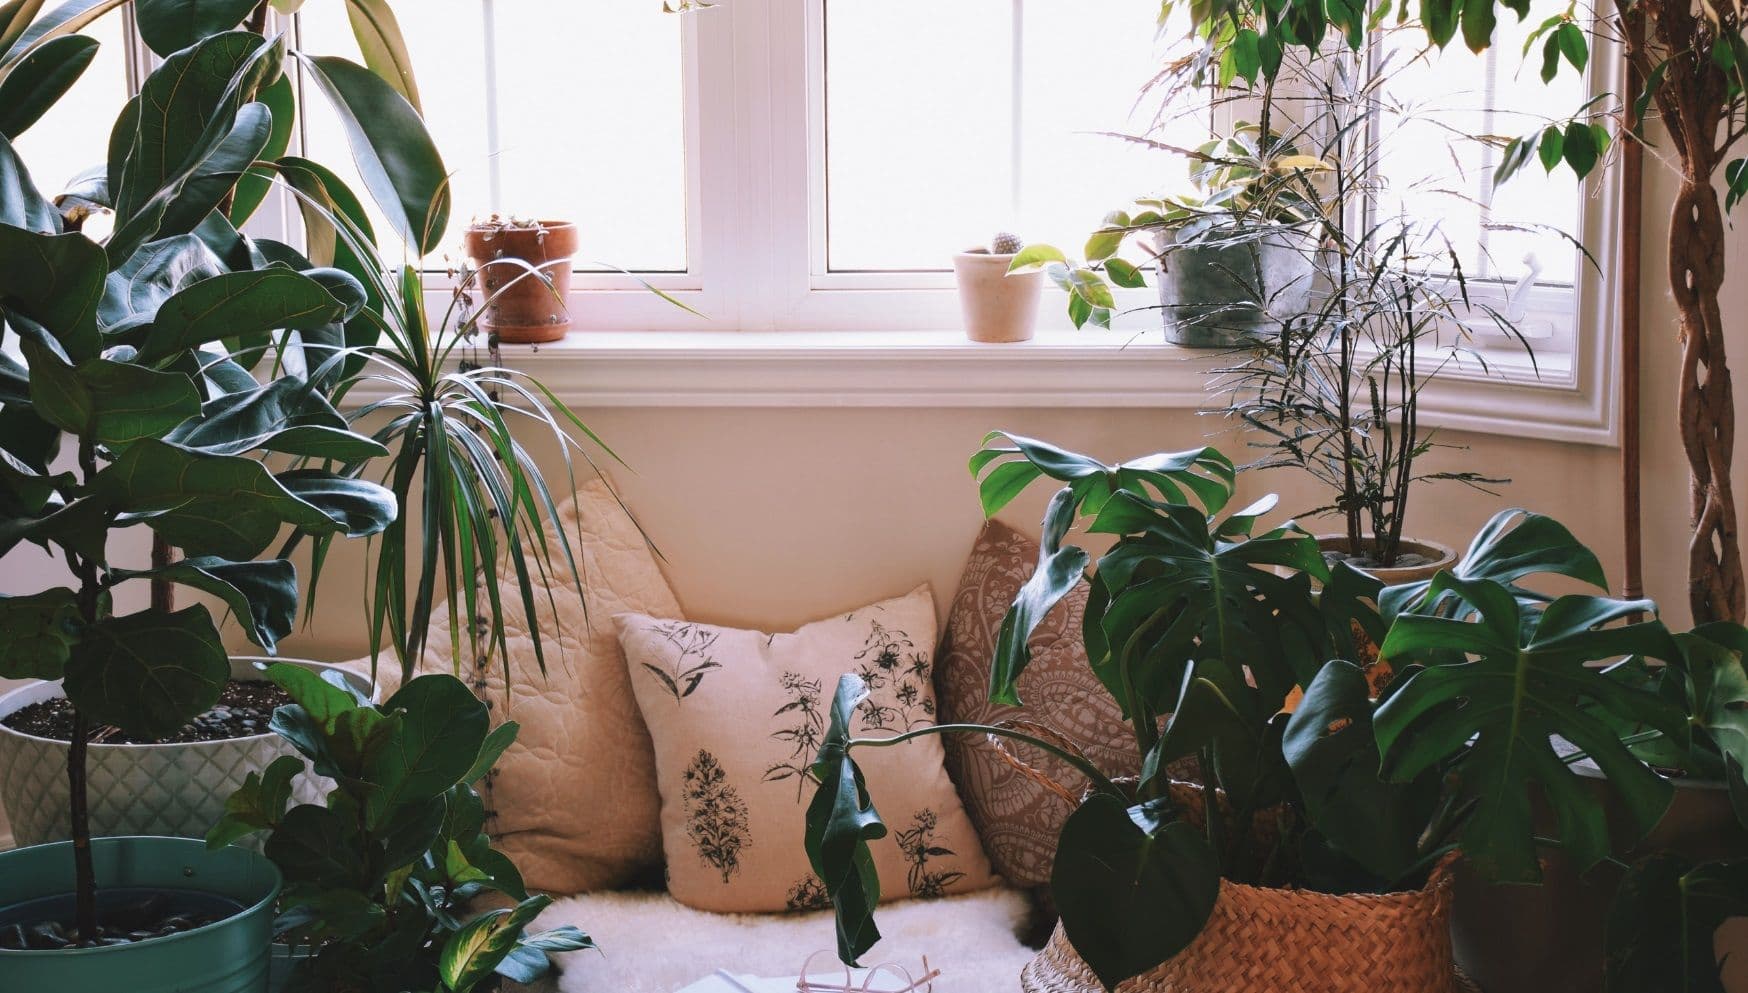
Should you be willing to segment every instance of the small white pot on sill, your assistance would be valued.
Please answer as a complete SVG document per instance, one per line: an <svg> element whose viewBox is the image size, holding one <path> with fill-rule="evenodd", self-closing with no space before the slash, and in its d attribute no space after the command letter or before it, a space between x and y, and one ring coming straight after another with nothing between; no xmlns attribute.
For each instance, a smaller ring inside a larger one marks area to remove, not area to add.
<svg viewBox="0 0 1748 993"><path fill-rule="evenodd" d="M1014 255L982 252L966 252L955 255L954 264L959 296L967 334L971 341L990 343L1010 343L1030 340L1035 332L1044 273L1037 271L1008 275Z"/></svg>
<svg viewBox="0 0 1748 993"><path fill-rule="evenodd" d="M259 772L281 755L296 754L289 744L265 727L260 734L226 740L165 744L91 744L88 749L88 790L92 836L168 836L202 838L223 813L225 802L251 772ZM16 846L22 847L66 839L69 835L67 763L68 743L26 734L0 724L0 804L4 805ZM319 671L336 670L363 693L372 690L366 678L337 666L305 660L232 657L231 679L261 679L253 663L284 661ZM38 681L0 695L0 719L37 702L64 696L60 683ZM291 781L294 803L320 803L330 781L306 771Z"/></svg>

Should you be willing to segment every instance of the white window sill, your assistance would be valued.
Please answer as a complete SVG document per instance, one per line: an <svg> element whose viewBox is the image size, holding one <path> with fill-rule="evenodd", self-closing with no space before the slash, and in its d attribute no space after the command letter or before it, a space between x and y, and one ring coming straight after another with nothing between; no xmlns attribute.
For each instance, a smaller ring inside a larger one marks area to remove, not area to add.
<svg viewBox="0 0 1748 993"><path fill-rule="evenodd" d="M560 342L538 346L503 346L503 363L536 376L572 407L1031 407L1203 409L1213 402L1206 390L1212 373L1226 362L1220 352L1182 348L1163 343L1157 330L1142 334L1093 330L1040 332L1034 340L1011 345L969 342L961 331L800 332L706 331L576 331ZM1450 429L1594 444L1615 443L1612 404L1577 387L1569 370L1543 359L1540 380L1517 362L1498 363L1490 377L1479 376L1472 363L1435 381L1423 394L1423 422ZM350 399L364 403L373 397L361 388Z"/></svg>

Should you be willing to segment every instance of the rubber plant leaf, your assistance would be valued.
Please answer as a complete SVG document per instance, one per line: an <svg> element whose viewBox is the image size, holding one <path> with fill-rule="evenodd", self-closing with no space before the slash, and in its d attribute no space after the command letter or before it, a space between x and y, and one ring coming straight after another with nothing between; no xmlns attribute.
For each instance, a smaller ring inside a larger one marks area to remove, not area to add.
<svg viewBox="0 0 1748 993"><path fill-rule="evenodd" d="M208 556L184 559L156 569L144 571L116 570L114 574L117 579L163 579L204 592L220 599L229 607L250 640L269 653L276 651L278 642L291 633L296 615L298 591L295 567L291 561L281 559L235 562Z"/></svg>
<svg viewBox="0 0 1748 993"><path fill-rule="evenodd" d="M95 39L81 34L56 38L37 47L12 67L0 81L0 134L11 140L23 133L66 93L88 68L96 54L99 44Z"/></svg>
<svg viewBox="0 0 1748 993"><path fill-rule="evenodd" d="M135 0L136 23L141 37L156 55L167 57L206 38L238 27L256 6L256 0Z"/></svg>

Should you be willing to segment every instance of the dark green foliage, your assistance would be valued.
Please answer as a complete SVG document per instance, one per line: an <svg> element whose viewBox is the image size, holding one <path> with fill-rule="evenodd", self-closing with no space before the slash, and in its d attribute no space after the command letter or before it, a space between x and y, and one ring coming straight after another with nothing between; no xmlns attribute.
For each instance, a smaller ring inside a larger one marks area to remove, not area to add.
<svg viewBox="0 0 1748 993"><path fill-rule="evenodd" d="M217 847L265 830L265 851L287 877L277 929L290 940L314 948L314 956L299 965L288 989L311 992L340 989L371 993L429 990L456 993L492 988L499 976L527 983L551 967L546 953L593 947L588 937L570 926L530 934L524 928L551 900L529 895L511 862L492 848L484 829L485 811L473 785L514 739L517 727L512 721L489 733L487 709L458 678L442 674L416 677L380 707L361 699L339 678L280 663L266 673L296 701L277 710L271 725L321 773L337 781L325 804L288 806L291 778L305 767L298 758L281 758L228 799L226 816L209 832L208 845ZM468 919L467 902L487 890L510 897L516 906Z"/></svg>
<svg viewBox="0 0 1748 993"><path fill-rule="evenodd" d="M995 513L1041 476L1065 483L1049 506L1039 570L1015 599L993 661L992 698L1011 701L1032 629L1079 580L1090 555L1066 540L1073 525L1118 539L1096 562L1083 631L1089 663L1126 714L1143 766L1138 784L1118 786L1081 760L1016 730L963 725L925 728L893 737L850 737L851 716L866 687L853 675L842 679L814 774L822 784L809 811L807 847L838 913L840 954L850 962L879 936L871 915L880 895L866 843L887 833L851 754L928 733L992 733L1021 738L1074 764L1094 785L1059 837L1052 891L1070 941L1107 987L1154 967L1183 948L1202 930L1221 880L1342 892L1389 892L1422 886L1436 863L1455 850L1496 879L1534 881L1538 846L1557 844L1586 866L1637 841L1664 811L1672 787L1632 755L1622 737L1645 731L1687 748L1690 715L1709 715L1703 734L1734 742L1737 657L1707 665L1681 662L1748 638L1723 630L1680 644L1650 613L1654 604L1589 596L1550 597L1520 583L1534 574L1555 574L1604 585L1595 557L1552 519L1510 510L1488 523L1456 570L1429 582L1386 589L1344 566L1327 567L1312 538L1290 524L1257 534L1272 497L1231 514L1233 467L1218 451L1203 449L1110 465L1033 440L992 436L972 462L987 513ZM1633 816L1632 836L1610 838L1598 807L1551 743L1556 736L1576 744L1603 770ZM1653 656L1699 676L1692 705L1586 664L1629 654ZM1359 648L1355 628L1378 641L1397 676L1381 689L1345 655ZM1552 808L1557 826L1543 838L1531 831L1530 802L1536 792ZM1202 772L1197 783L1172 783L1167 770L1193 756ZM1282 710L1296 689L1303 693L1291 715ZM1378 604L1387 604L1395 622L1386 629Z"/></svg>

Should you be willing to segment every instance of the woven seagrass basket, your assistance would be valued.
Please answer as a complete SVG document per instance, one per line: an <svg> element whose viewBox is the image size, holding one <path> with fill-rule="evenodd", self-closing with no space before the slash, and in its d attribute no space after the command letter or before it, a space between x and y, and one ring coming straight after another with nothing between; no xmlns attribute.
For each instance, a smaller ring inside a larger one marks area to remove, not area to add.
<svg viewBox="0 0 1748 993"><path fill-rule="evenodd" d="M1406 892L1334 895L1301 889L1261 887L1223 880L1213 911L1204 929L1184 950L1153 970L1119 984L1115 993L1480 993L1454 965L1450 927L1454 857L1448 857L1437 866L1422 889ZM1103 987L1072 946L1059 922L1045 947L1021 972L1024 993L1102 993ZM1175 779L1167 787L1187 821L1200 828L1203 816L1201 787ZM998 754L1022 771L1049 786L1071 804L1079 801L1072 793L998 746ZM1278 839L1266 818L1253 824L1254 840L1270 848ZM1045 728L1027 724L1024 730L1056 740Z"/></svg>

